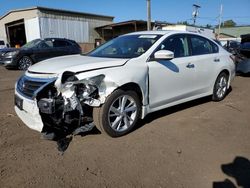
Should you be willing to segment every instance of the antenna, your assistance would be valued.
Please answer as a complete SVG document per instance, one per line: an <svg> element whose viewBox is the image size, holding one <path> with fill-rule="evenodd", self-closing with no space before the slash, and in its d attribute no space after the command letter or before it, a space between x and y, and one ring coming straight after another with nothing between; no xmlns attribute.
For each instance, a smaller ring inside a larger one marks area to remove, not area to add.
<svg viewBox="0 0 250 188"><path fill-rule="evenodd" d="M193 24L195 27L196 21L196 19L198 15L198 9L202 7L196 4L193 4L193 6L194 10L192 14L194 22Z"/></svg>

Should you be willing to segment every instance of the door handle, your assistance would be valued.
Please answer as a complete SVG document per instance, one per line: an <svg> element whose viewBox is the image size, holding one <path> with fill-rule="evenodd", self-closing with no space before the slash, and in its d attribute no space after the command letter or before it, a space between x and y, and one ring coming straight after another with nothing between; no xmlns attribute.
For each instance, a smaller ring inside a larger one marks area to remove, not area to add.
<svg viewBox="0 0 250 188"><path fill-rule="evenodd" d="M189 63L185 66L188 68L194 68L196 66L194 64L190 63Z"/></svg>
<svg viewBox="0 0 250 188"><path fill-rule="evenodd" d="M220 62L220 59L219 58L215 58L214 61L215 62Z"/></svg>

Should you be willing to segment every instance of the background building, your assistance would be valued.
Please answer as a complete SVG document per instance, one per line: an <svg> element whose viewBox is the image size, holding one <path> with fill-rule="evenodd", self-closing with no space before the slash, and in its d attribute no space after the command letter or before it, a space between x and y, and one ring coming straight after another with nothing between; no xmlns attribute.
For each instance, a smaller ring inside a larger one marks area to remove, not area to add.
<svg viewBox="0 0 250 188"><path fill-rule="evenodd" d="M237 26L235 27L225 27L220 29L220 38L219 40L223 43L221 44L226 44L228 40L229 41L233 41L232 40L240 42L241 40L241 35L250 34L250 26ZM216 29L216 34L218 31L218 29Z"/></svg>
<svg viewBox="0 0 250 188"><path fill-rule="evenodd" d="M164 26L163 25L162 30L169 30L186 31L193 32L201 34L209 38L215 39L215 37L214 30L212 29L205 28L192 26L184 25L180 25L176 24L178 25L170 25Z"/></svg>
<svg viewBox="0 0 250 188"><path fill-rule="evenodd" d="M121 35L133 32L139 31L143 31L147 30L147 21L139 20L130 20L128 21L121 22L117 23L114 23L98 27L96 27L96 30L105 42L109 40L117 37ZM151 23L151 26L153 26L153 23Z"/></svg>
<svg viewBox="0 0 250 188"><path fill-rule="evenodd" d="M86 13L63 10L49 8L43 7L33 7L24 9L12 10L7 13L0 18L0 38L4 39L8 43L12 46L19 45L21 46L27 42L37 38L41 38L56 37L66 38L74 40L81 45L83 51L88 51L94 47L95 43L101 40L99 35L94 28L101 26L113 23L114 17L110 16L99 15Z"/></svg>

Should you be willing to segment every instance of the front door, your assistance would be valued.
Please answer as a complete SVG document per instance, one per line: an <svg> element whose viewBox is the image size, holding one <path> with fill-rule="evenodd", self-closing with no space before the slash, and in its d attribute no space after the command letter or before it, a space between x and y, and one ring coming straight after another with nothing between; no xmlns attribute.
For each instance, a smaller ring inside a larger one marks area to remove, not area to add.
<svg viewBox="0 0 250 188"><path fill-rule="evenodd" d="M33 57L36 61L37 62L47 59L51 58L55 56L55 50L53 46L53 41L49 39L41 41L38 45L37 48L34 49Z"/></svg>
<svg viewBox="0 0 250 188"><path fill-rule="evenodd" d="M149 101L151 109L156 109L160 107L192 96L195 89L195 85L194 81L195 77L195 67L193 63L193 57L189 56L190 54L189 50L187 37L184 35L176 35L167 38L158 48L156 51L161 50L169 50L174 52L174 58L171 60L154 60L148 62L149 72Z"/></svg>

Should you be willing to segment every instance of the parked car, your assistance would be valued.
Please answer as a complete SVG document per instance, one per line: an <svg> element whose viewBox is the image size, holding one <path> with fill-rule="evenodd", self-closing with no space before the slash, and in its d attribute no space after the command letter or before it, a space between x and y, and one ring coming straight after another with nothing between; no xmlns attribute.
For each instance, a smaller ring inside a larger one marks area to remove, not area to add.
<svg viewBox="0 0 250 188"><path fill-rule="evenodd" d="M240 46L238 50L237 57L237 69L236 69L238 73L241 73L246 74L250 73L250 34L246 34L248 35L242 35L241 38L241 42Z"/></svg>
<svg viewBox="0 0 250 188"><path fill-rule="evenodd" d="M16 68L20 69L21 70L27 70L28 67L38 62L49 58L66 55L76 54L80 54L81 52L81 48L75 41L67 39L57 38L46 38L44 39L36 39L30 42L29 42L20 48L9 48L5 49L0 52L0 61L7 69Z"/></svg>
<svg viewBox="0 0 250 188"><path fill-rule="evenodd" d="M222 44L219 40L215 39L214 40L218 45L222 46Z"/></svg>
<svg viewBox="0 0 250 188"><path fill-rule="evenodd" d="M134 128L140 118L144 119L147 114L175 105L206 96L211 95L214 101L220 101L224 99L235 75L235 65L228 52L212 40L195 33L176 31L148 31L128 34L118 37L102 45L86 55L75 55L43 61L30 67L22 77L17 81L15 91L15 109L17 114L26 125L32 129L46 133L69 130L84 126L93 121L96 127L102 132L114 137L118 137L126 134Z"/></svg>
<svg viewBox="0 0 250 188"><path fill-rule="evenodd" d="M235 55L236 54L238 49L240 46L240 42L236 41L227 41L227 42L224 47L226 50Z"/></svg>
<svg viewBox="0 0 250 188"><path fill-rule="evenodd" d="M0 49L6 48L7 46L4 41L5 40L0 39Z"/></svg>

